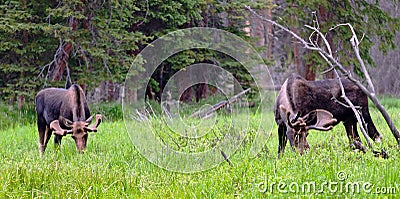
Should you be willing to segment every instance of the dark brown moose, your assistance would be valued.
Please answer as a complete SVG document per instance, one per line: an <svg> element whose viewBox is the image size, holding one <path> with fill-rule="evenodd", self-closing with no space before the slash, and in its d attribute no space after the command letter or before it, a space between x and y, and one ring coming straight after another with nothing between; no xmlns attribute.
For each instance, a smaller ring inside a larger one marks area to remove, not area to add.
<svg viewBox="0 0 400 199"><path fill-rule="evenodd" d="M297 149L301 155L305 149L309 149L309 145L306 139L308 135L308 130L313 129L327 131L340 122L343 122L351 145L358 149L364 149L357 131L357 120L354 113L350 107L346 106L341 91L338 79L332 79L316 81L308 81L300 76L293 74L285 81L280 90L274 106L275 120L278 125L278 137L279 141L278 154L283 154L288 138L292 149ZM347 79L341 79L346 95L355 106L360 108L359 110L363 118L367 125L367 130L368 134L375 142L379 142L382 137L376 128L369 113L368 102L367 95L356 85Z"/></svg>
<svg viewBox="0 0 400 199"><path fill-rule="evenodd" d="M53 131L55 133L54 142L57 149L61 142L62 138L68 134L71 134L71 136L75 141L78 152L83 153L86 148L87 141L89 132L96 132L97 128L100 124L102 119L102 115L96 115L96 121L93 125L89 126L94 116L90 116L90 111L86 101L85 94L80 86L74 84L67 89L55 88L49 88L42 90L36 95L35 100L37 116L37 121L39 136L39 153L42 155L45 149Z"/></svg>

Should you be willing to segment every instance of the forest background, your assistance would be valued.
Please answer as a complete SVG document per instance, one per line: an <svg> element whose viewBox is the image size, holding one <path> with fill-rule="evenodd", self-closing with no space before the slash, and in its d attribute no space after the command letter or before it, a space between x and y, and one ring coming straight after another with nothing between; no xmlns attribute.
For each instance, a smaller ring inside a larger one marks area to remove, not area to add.
<svg viewBox="0 0 400 199"><path fill-rule="evenodd" d="M334 1L280 0L252 1L180 0L176 1L146 0L107 1L93 0L50 1L46 0L20 0L18 1L1 1L0 10L0 100L21 108L27 105L32 105L34 95L41 89L50 86L63 87L69 79L83 87L90 102L117 102L121 100L124 80L133 60L147 44L172 31L192 27L212 27L232 32L252 44L264 59L266 70L270 72L278 88L289 73L295 72L310 80L322 78L333 78L333 73L320 74L329 67L318 55L305 49L286 33L270 24L250 14L243 6L249 5L266 18L273 19L306 38L310 32L303 25L318 26L322 32L327 32L327 38L333 49L335 57L355 75L361 75L359 67L348 41L352 34L345 28L339 28L329 32L330 27L343 23L351 23L359 36L363 35L360 51L362 57L367 63L378 93L387 95L400 96L399 67L400 63L398 46L400 37L397 33L400 28L400 19L399 2L390 0L376 1ZM208 50L193 49L181 52L169 58L158 67L146 89L149 99L159 100L165 84L173 74L189 65L197 63L210 63L219 65L233 74L245 89L253 86L251 77L244 67L226 55ZM181 99L185 101L206 98L213 90L206 85L196 85L185 92Z"/></svg>

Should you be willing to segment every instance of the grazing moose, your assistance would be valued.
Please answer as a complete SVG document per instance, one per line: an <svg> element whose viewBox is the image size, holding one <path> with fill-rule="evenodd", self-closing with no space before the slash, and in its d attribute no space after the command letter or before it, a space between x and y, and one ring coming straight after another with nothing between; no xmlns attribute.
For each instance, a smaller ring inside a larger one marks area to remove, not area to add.
<svg viewBox="0 0 400 199"><path fill-rule="evenodd" d="M300 76L296 75L292 75L285 81L280 90L274 106L275 120L278 125L278 137L279 141L278 154L283 153L288 139L293 150L297 148L302 155L304 149L310 149L306 139L309 129L314 129L326 131L330 130L338 123L342 121L345 127L350 143L359 149L364 149L357 131L357 120L354 113L350 107L345 106L345 102L341 97L342 93L338 79L334 79L315 81L308 81ZM355 84L347 79L341 79L346 95L355 106L360 107L360 111L363 118L367 125L368 134L375 142L379 142L382 137L376 128L369 113L368 102L367 95Z"/></svg>
<svg viewBox="0 0 400 199"><path fill-rule="evenodd" d="M49 88L42 90L36 95L35 100L37 116L37 121L39 136L39 153L42 155L46 148L48 142L53 131L55 135L54 142L57 148L61 143L62 138L68 134L70 134L75 141L78 152L83 153L86 148L86 145L88 136L88 132L96 132L98 127L101 122L102 117L100 114L96 115L96 122L91 126L89 126L94 116L90 116L90 111L86 101L85 94L80 86L74 84L67 89L55 88Z"/></svg>

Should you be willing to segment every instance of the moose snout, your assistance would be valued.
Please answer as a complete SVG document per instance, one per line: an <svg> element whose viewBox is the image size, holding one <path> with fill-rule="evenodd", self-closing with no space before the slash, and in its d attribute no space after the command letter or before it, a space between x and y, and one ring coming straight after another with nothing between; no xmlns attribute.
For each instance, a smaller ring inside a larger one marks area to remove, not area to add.
<svg viewBox="0 0 400 199"><path fill-rule="evenodd" d="M288 140L290 141L293 150L298 152L301 155L310 148L306 138L307 136L307 132L300 131L296 133L293 131L290 137L292 137L293 138Z"/></svg>
<svg viewBox="0 0 400 199"><path fill-rule="evenodd" d="M86 147L78 147L77 145L77 152L80 154L84 154L86 150Z"/></svg>
<svg viewBox="0 0 400 199"><path fill-rule="evenodd" d="M86 140L82 139L77 139L75 140L76 144L76 148L78 153L83 154L84 154L84 153L86 149Z"/></svg>
<svg viewBox="0 0 400 199"><path fill-rule="evenodd" d="M80 154L84 154L85 153L85 149L80 150L76 151Z"/></svg>

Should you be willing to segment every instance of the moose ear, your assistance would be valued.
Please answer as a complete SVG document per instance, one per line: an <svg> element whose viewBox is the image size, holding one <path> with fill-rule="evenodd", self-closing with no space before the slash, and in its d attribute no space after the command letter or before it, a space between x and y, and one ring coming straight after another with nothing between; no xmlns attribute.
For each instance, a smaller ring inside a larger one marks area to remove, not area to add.
<svg viewBox="0 0 400 199"><path fill-rule="evenodd" d="M73 122L70 120L61 116L60 117L61 122L67 127L70 128L72 128Z"/></svg>
<svg viewBox="0 0 400 199"><path fill-rule="evenodd" d="M331 130L333 127L337 122L337 121L329 111L321 109L317 109L310 112L306 115L303 117L307 124L307 128L309 129L313 129L325 131Z"/></svg>

